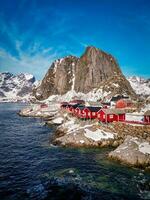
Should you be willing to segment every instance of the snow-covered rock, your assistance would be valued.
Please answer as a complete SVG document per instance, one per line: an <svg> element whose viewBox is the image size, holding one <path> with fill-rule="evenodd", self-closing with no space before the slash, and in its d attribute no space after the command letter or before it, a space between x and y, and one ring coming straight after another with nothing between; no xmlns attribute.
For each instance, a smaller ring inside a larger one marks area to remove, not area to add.
<svg viewBox="0 0 150 200"><path fill-rule="evenodd" d="M109 130L103 127L100 127L97 121L81 121L75 118L76 117L71 117L69 114L65 115L62 111L61 116L64 119L62 124L58 126L54 135L52 142L54 144L65 146L74 146L78 147L83 146L97 146L102 147L112 145L114 146L114 143L117 137L117 134L114 132L109 132ZM49 124L56 124L54 123L56 119L56 123L60 117L58 117L58 115L53 118L55 119L50 120Z"/></svg>
<svg viewBox="0 0 150 200"><path fill-rule="evenodd" d="M136 76L130 76L132 77L128 77L127 80L130 82L131 86L135 92L136 94L144 96L149 96L150 94L150 79L146 79Z"/></svg>
<svg viewBox="0 0 150 200"><path fill-rule="evenodd" d="M33 104L27 107L26 107L19 112L19 115L29 117L40 117L44 118L45 117L49 117L53 116L57 113L58 113L59 108L59 104L56 103L53 103L49 104L46 108L42 108L41 105L42 104ZM52 123L55 124L59 124L59 123L61 124L63 119L59 117L57 117L57 119Z"/></svg>
<svg viewBox="0 0 150 200"><path fill-rule="evenodd" d="M62 117L58 117L53 120L51 121L55 124L62 124L64 119Z"/></svg>
<svg viewBox="0 0 150 200"><path fill-rule="evenodd" d="M109 154L109 157L120 161L127 164L134 166L140 166L145 168L146 167L150 166L150 143L143 139L137 138L138 137L127 136L127 137L123 143L116 149Z"/></svg>
<svg viewBox="0 0 150 200"><path fill-rule="evenodd" d="M13 75L12 73L6 72L2 72L4 73L0 73L0 102L7 102L28 101L33 98L32 94L32 90L34 86L35 88L37 84L38 86L38 82L36 80L35 82L35 78L33 75L25 73L17 74L19 75Z"/></svg>
<svg viewBox="0 0 150 200"><path fill-rule="evenodd" d="M77 92L73 90L68 91L66 94L62 95L53 95L48 98L42 102L46 102L57 101L59 102L64 101L70 101L74 99L74 98L81 99L87 101L91 101L95 102L100 100L101 99L105 98L109 100L110 98L109 96L110 92L105 92L107 91L103 92L104 91L100 88L98 89L94 89L92 90L88 93Z"/></svg>
<svg viewBox="0 0 150 200"><path fill-rule="evenodd" d="M100 129L95 130L97 131L92 131L88 129L85 129L85 133L84 134L86 137L91 139L95 141L98 141L110 139L114 139L114 133L107 132Z"/></svg>

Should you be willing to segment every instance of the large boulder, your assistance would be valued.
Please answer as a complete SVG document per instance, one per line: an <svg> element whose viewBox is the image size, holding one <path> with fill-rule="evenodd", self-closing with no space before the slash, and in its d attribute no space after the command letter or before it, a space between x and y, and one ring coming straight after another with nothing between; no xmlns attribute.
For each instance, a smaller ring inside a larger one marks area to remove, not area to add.
<svg viewBox="0 0 150 200"><path fill-rule="evenodd" d="M135 137L127 136L124 142L115 150L109 153L109 158L111 158L117 160L121 162L132 166L145 168L150 166L150 143L143 139L142 139Z"/></svg>

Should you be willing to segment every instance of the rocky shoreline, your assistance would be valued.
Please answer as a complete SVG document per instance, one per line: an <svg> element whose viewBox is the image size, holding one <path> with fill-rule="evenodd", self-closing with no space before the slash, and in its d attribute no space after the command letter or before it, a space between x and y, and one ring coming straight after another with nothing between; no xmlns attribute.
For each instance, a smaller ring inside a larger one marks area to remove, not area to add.
<svg viewBox="0 0 150 200"><path fill-rule="evenodd" d="M108 158L115 160L133 167L139 167L143 169L150 170L150 126L139 125L141 126L127 124L119 122L107 124L100 123L96 120L80 120L74 117L70 114L63 111L59 109L59 103L52 102L47 108L40 108L40 105L35 104L20 111L19 114L20 116L29 117L38 117L45 118L45 124L51 127L54 126L54 133L50 141L55 145L60 145L65 147L69 146L78 147L116 147L116 149L108 154Z"/></svg>

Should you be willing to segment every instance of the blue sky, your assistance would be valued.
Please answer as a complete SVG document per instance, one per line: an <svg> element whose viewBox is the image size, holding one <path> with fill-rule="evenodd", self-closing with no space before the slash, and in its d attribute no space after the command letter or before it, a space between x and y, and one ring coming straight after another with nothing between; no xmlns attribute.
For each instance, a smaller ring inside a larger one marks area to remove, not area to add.
<svg viewBox="0 0 150 200"><path fill-rule="evenodd" d="M53 61L58 58L63 57L69 54L79 56L83 53L86 46L92 45L112 54L117 60L124 74L128 76L133 75L139 75L145 77L150 77L150 0L0 0L0 71L9 71L13 73L28 72L34 74L37 79L41 79L44 75Z"/></svg>

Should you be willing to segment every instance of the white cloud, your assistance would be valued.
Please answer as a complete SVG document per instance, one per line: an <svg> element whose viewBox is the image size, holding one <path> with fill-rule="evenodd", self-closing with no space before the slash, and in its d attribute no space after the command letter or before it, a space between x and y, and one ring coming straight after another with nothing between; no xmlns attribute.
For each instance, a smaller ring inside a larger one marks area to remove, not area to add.
<svg viewBox="0 0 150 200"><path fill-rule="evenodd" d="M0 25L1 29L0 31L3 32L11 43L12 49L4 48L0 47L0 70L3 71L9 71L13 73L24 72L28 72L33 74L38 77L42 78L48 69L50 65L56 58L61 57L61 54L62 56L65 51L65 53L70 51L69 50L65 48L61 48L57 47L58 50L56 52L48 43L47 38L39 36L35 34L33 35L33 32L34 28L30 28L32 29L24 31L20 30L18 25L13 21L5 23L7 22L1 17L0 20ZM55 23L51 28L47 28L49 32L52 28L51 35L53 37L60 35L65 32L66 32L72 28L72 23L70 26L70 19L65 15L61 16L56 17L60 20L55 20L59 23ZM76 42L82 46L87 46L87 45L75 38L76 39L73 38ZM33 39L31 42L31 36L33 36ZM59 14L59 12L55 14Z"/></svg>
<svg viewBox="0 0 150 200"><path fill-rule="evenodd" d="M26 72L32 73L33 74L38 78L42 78L46 72L52 62L59 56L58 52L54 51L52 47L45 47L44 44L48 46L47 42L46 44L41 40L37 38L34 38L29 44L28 38L29 32L23 33L21 34L16 24L14 23L9 24L5 23L5 21L0 18L0 22L1 30L7 37L13 46L13 50L7 50L7 48L1 47L0 48L0 71L9 71L13 73ZM25 46L27 48L22 48Z"/></svg>
<svg viewBox="0 0 150 200"><path fill-rule="evenodd" d="M88 45L89 44L85 43L79 39L75 36L71 34L71 35L68 36L75 42L85 48L88 46Z"/></svg>
<svg viewBox="0 0 150 200"><path fill-rule="evenodd" d="M19 49L20 56L21 57L17 58L4 49L0 48L0 64L1 62L0 68L2 72L3 68L5 71L9 71L14 73L17 72L28 72L34 74L37 78L41 77L39 78L43 77L53 60L57 57L57 54L55 53L48 55L41 54L41 52L37 53L34 55L30 55L29 53L25 53L20 50ZM46 54L47 52L49 50L46 50Z"/></svg>

